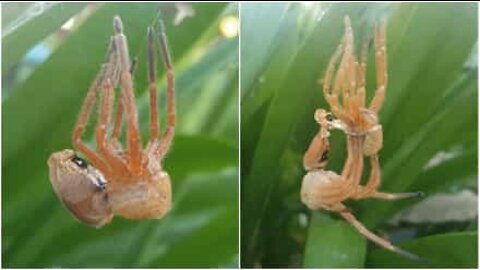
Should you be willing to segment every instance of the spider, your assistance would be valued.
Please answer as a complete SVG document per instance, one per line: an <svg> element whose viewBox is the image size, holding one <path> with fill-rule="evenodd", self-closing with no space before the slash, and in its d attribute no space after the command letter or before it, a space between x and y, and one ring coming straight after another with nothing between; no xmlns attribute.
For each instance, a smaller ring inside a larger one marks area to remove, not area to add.
<svg viewBox="0 0 480 270"><path fill-rule="evenodd" d="M365 106L365 83L367 43L364 44L360 63L355 59L353 33L349 18L345 16L345 34L340 44L331 58L326 70L323 87L323 92L326 100L331 108L332 114L322 109L317 109L315 113L315 120L320 126L320 130L312 141L304 156L303 164L307 173L303 178L301 190L301 201L313 210L322 209L339 213L344 219L352 225L364 236L377 244L402 256L414 260L419 260L419 257L392 245L390 242L374 234L358 221L343 202L350 199L355 200L370 198L389 200L407 199L422 196L422 192L412 192L393 194L378 191L381 180L381 171L378 155L383 143L383 131L378 119L378 113L384 101L387 82L387 64L385 30L385 24L375 27L374 37L377 78L377 89L369 106ZM331 134L327 131L334 128L342 130L346 134L347 142L347 159L340 175L335 172L325 170L328 160L329 145L328 138ZM369 157L371 168L369 179L365 185L361 185L364 162L364 157ZM334 79L335 63L342 57ZM333 91L331 88L333 78ZM339 102L340 95L343 100Z"/></svg>
<svg viewBox="0 0 480 270"><path fill-rule="evenodd" d="M158 29L158 37L163 64L166 70L167 98L167 126L162 137L159 137L159 131L156 92L155 35L153 28L149 27L147 33L148 70L150 105L150 138L146 147L142 149L131 73L134 65L130 62L126 37L123 33L123 25L119 16L115 16L113 20L114 34L111 38L105 62L86 96L72 135L72 142L75 149L84 156L89 162L81 158L72 150L68 149L53 153L48 160L50 180L56 194L72 214L82 222L98 228L110 222L115 214L133 220L161 218L171 209L171 186L169 174L162 169L162 160L168 152L173 140L176 121L174 84L174 75L163 25L161 20ZM81 138L90 117L98 94L100 98L95 136L97 152L86 145ZM108 136L115 97L115 90L118 86L121 89L111 136ZM126 123L126 150L119 141L124 115Z"/></svg>

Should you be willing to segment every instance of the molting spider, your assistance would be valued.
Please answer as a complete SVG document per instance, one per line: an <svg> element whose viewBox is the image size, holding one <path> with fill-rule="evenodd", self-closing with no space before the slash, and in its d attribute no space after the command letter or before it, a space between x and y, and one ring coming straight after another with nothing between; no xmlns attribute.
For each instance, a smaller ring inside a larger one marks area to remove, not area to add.
<svg viewBox="0 0 480 270"><path fill-rule="evenodd" d="M160 45L160 51L166 71L167 85L167 126L162 137L159 138L158 121L154 31L152 27L148 27L147 38L149 90L150 100L150 138L146 148L142 150L131 72L132 66L130 62L126 37L123 33L123 23L117 15L113 20L115 34L111 38L106 60L86 96L77 122L73 130L72 141L73 145L91 164L77 156L74 151L69 149L53 153L49 158L50 180L56 194L77 219L91 226L100 227L110 222L114 215L136 220L154 218L161 219L171 209L171 186L169 174L163 170L161 162L168 152L173 139L176 119L174 89L174 76L164 28L161 20L158 29L158 37ZM95 138L98 154L81 141L81 137L89 120L98 93L100 97ZM115 90L119 85L121 89L112 133L109 138L108 133L115 96ZM126 122L126 149L123 149L119 139L124 114Z"/></svg>
<svg viewBox="0 0 480 270"><path fill-rule="evenodd" d="M337 212L367 238L385 248L407 258L415 260L419 258L415 255L394 246L388 241L374 234L361 224L343 203L349 199L356 200L370 198L393 200L418 197L423 194L419 192L392 194L378 191L381 179L381 170L378 155L383 143L383 131L378 119L378 112L383 104L387 82L387 70L385 28L385 24L376 27L374 35L376 68L377 72L377 89L369 107L365 106L365 80L367 47L364 43L360 64L354 54L354 40L350 20L346 16L345 21L346 30L342 41L330 60L326 72L323 85L323 91L325 98L337 120L329 113L322 109L318 109L315 113L315 119L320 126L320 130L312 141L304 156L303 166L307 172L302 181L301 194L301 201L313 210L323 209ZM347 140L347 159L340 175L332 171L325 171L328 159L329 144L328 138L331 134L327 131L333 128L339 129L345 132ZM364 162L364 155L370 159L371 169L369 179L365 185L361 185ZM341 55L342 57L337 72L333 78L335 65ZM333 80L333 90L330 89ZM341 95L342 102L338 102Z"/></svg>

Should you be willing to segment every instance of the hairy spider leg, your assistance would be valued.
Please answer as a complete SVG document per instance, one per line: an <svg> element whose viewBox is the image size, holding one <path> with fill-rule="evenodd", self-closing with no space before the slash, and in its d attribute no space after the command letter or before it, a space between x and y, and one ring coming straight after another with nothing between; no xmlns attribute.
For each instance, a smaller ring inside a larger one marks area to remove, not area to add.
<svg viewBox="0 0 480 270"><path fill-rule="evenodd" d="M123 26L121 20L118 16L115 16L113 21L115 34L114 38L118 52L121 72L120 78L121 88L121 98L125 112L127 127L127 142L128 168L135 175L141 175L142 171L142 145L138 125L138 117L135 105L135 101L132 78L130 71L130 64L127 41L125 36L123 33Z"/></svg>
<svg viewBox="0 0 480 270"><path fill-rule="evenodd" d="M108 138L108 129L110 122L113 105L115 98L115 84L118 85L118 76L119 72L118 61L118 55L116 45L112 37L112 53L109 54L108 61L104 78L105 78L102 83L102 90L100 93L100 105L98 111L98 120L96 130L96 145L100 154L116 174L124 174L128 171L126 166L116 149L110 144L110 140Z"/></svg>
<svg viewBox="0 0 480 270"><path fill-rule="evenodd" d="M422 261L422 259L416 255L404 250L399 248L395 246L385 239L380 237L369 230L361 223L360 223L352 213L344 211L338 213L348 222L359 232L368 239L372 241L378 245L399 255L407 259L415 261Z"/></svg>
<svg viewBox="0 0 480 270"><path fill-rule="evenodd" d="M385 98L385 93L387 85L388 78L387 71L387 66L386 43L386 24L382 23L381 25L376 25L374 33L375 55L375 59L377 80L377 89L373 98L369 106L369 109L376 113L380 110Z"/></svg>
<svg viewBox="0 0 480 270"><path fill-rule="evenodd" d="M335 63L338 61L342 54L344 44L345 37L343 39L330 59L326 70L324 79L323 84L323 90L324 96L326 101L329 105L333 114L343 122L346 123L351 123L351 119L339 103L339 96L340 90L342 86L341 84L343 77L343 71L342 66L340 66L335 76L333 76L335 71ZM334 79L333 85L333 89L331 89L332 85L332 79Z"/></svg>
<svg viewBox="0 0 480 270"><path fill-rule="evenodd" d="M316 170L320 170L325 168L327 163L329 149L328 132L325 127L321 126L318 132L312 140L307 150L304 155L303 162L304 169L307 171Z"/></svg>
<svg viewBox="0 0 480 270"><path fill-rule="evenodd" d="M316 192L321 198L325 205L331 205L350 198L355 194L361 178L363 170L363 159L362 152L358 150L361 146L361 141L356 138L347 142L349 152L347 157L347 161L342 172L338 180L323 184L317 186L318 190Z"/></svg>
<svg viewBox="0 0 480 270"><path fill-rule="evenodd" d="M379 162L378 155L374 155L370 157L371 164L371 168L370 177L368 183L364 186L360 186L357 195L352 199L363 199L370 198L388 200L396 200L407 199L418 198L423 196L423 192L415 192L395 193L391 193L379 192L378 189L381 183L381 171Z"/></svg>
<svg viewBox="0 0 480 270"><path fill-rule="evenodd" d="M358 66L357 67L357 80L358 84L357 91L357 103L360 108L364 108L365 106L366 92L366 80L365 82L366 74L367 63L368 45L368 41L364 41L362 48L360 62Z"/></svg>
<svg viewBox="0 0 480 270"><path fill-rule="evenodd" d="M109 142L107 135L114 101L115 97L114 88L111 80L107 78L104 83L102 91L100 95L100 99L99 116L96 131L96 142L98 150L101 155L108 163L115 173L116 174L124 175L128 173L128 169L126 165L123 161L119 154L116 150ZM111 179L115 179L115 177L111 177Z"/></svg>
<svg viewBox="0 0 480 270"><path fill-rule="evenodd" d="M348 16L344 17L345 29L345 40L344 51L340 66L344 68L345 76L343 81L342 89L343 101L343 105L345 109L349 114L353 121L357 120L354 113L355 107L353 101L355 98L355 91L356 83L355 79L354 60L354 37L352 28L350 20Z"/></svg>
<svg viewBox="0 0 480 270"><path fill-rule="evenodd" d="M158 140L158 133L159 125L157 103L157 99L156 62L155 48L154 37L154 33L152 27L148 27L147 32L147 51L148 59L147 63L148 67L148 82L150 105L150 143L154 143L154 141Z"/></svg>
<svg viewBox="0 0 480 270"><path fill-rule="evenodd" d="M167 125L162 137L156 150L156 154L159 159L163 159L168 152L172 143L175 131L176 121L175 97L174 75L171 58L164 26L163 21L160 21L158 28L158 35L160 47L160 51L166 72L166 76L167 82L166 81L167 95Z"/></svg>
<svg viewBox="0 0 480 270"><path fill-rule="evenodd" d="M95 104L97 92L102 85L109 72L109 64L115 51L114 46L114 41L112 40L107 51L106 59L106 63L102 65L101 69L89 90L86 96L72 134L72 145L92 163L92 165L104 173L109 173L112 169L96 152L91 149L83 142L81 138L85 130L86 125L91 115L94 104Z"/></svg>
<svg viewBox="0 0 480 270"><path fill-rule="evenodd" d="M120 98L117 104L115 116L114 125L111 138L110 143L115 150L120 154L123 150L122 146L119 141L122 125L124 108L122 99ZM137 60L136 58L132 60L130 67L130 73L132 77L132 81L137 65ZM117 73L115 78L116 78L114 86L117 88L119 84L120 76L120 69L118 63L117 64L117 69L116 67Z"/></svg>
<svg viewBox="0 0 480 270"><path fill-rule="evenodd" d="M341 177L346 183L346 184L341 191L339 199L342 201L351 198L351 196L355 194L356 190L356 187L360 185L360 183L364 167L364 163L361 149L362 145L361 138L354 136L347 136L347 145L349 145L349 151L347 155L347 162L350 157L349 163L348 161L344 166Z"/></svg>

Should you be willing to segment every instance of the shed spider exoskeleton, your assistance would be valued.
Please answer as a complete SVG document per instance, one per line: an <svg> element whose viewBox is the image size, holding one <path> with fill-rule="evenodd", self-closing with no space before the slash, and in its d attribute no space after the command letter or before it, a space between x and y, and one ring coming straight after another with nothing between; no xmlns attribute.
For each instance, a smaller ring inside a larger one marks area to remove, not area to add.
<svg viewBox="0 0 480 270"><path fill-rule="evenodd" d="M327 68L323 85L323 90L325 98L337 120L323 109L318 109L315 113L315 119L320 126L320 130L312 141L304 156L304 167L308 172L303 179L301 190L301 201L313 210L322 209L337 212L367 238L381 246L404 257L415 260L420 258L415 255L396 247L386 240L374 234L361 224L343 203L349 199L356 200L370 198L389 200L412 198L422 196L422 192L415 192L392 194L378 191L381 179L381 170L378 155L383 143L383 132L377 115L384 101L387 79L385 25L376 27L374 36L377 77L377 89L369 107L365 106L365 81L367 45L363 46L362 55L360 64L355 57L353 34L349 18L345 17L346 30L343 39L331 59ZM341 129L346 133L347 141L347 160L340 175L332 171L326 171L327 156L329 149L328 137L330 136L328 130L334 128ZM370 159L371 169L369 179L365 185L361 185L364 162L364 155ZM342 57L334 78L335 63ZM333 90L330 89L333 80ZM340 95L343 100L339 102Z"/></svg>
<svg viewBox="0 0 480 270"><path fill-rule="evenodd" d="M91 226L100 227L110 222L114 215L136 220L155 218L160 219L171 209L171 186L169 174L163 170L161 162L167 153L173 140L176 120L174 89L174 76L164 28L160 21L158 36L160 51L166 71L167 87L167 126L162 137L159 138L158 121L154 31L152 27L148 28L147 38L149 91L150 97L150 139L145 149L142 148L138 122L127 42L121 19L117 15L113 20L115 34L111 38L106 60L86 96L78 119L73 131L72 140L73 145L91 164L77 156L74 151L69 149L53 153L48 160L50 171L50 179L55 192L65 205L77 219ZM100 97L95 137L98 154L83 143L81 137L90 118L98 93ZM115 96L115 89L119 85L121 89L112 132L109 139L108 130L111 125L111 117ZM124 114L126 122L126 150L118 141Z"/></svg>

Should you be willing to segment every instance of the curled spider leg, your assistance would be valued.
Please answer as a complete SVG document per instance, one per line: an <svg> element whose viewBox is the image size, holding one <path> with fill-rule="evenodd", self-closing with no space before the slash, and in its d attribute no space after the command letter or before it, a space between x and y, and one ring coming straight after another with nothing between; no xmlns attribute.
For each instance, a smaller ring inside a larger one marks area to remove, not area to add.
<svg viewBox="0 0 480 270"><path fill-rule="evenodd" d="M325 127L321 126L318 132L312 140L307 150L304 155L303 160L303 166L306 171L317 170L324 169L328 161L329 145L328 138L329 134Z"/></svg>
<svg viewBox="0 0 480 270"><path fill-rule="evenodd" d="M361 199L370 197L379 187L381 183L381 170L378 158L378 156L376 155L370 157L370 161L371 167L370 176L365 186L361 186L359 185L357 189L357 193L351 198L354 199Z"/></svg>
<svg viewBox="0 0 480 270"><path fill-rule="evenodd" d="M414 254L399 248L395 246L385 239L380 237L369 230L361 223L357 220L355 216L349 212L342 211L338 213L358 231L364 236L378 245L399 255L409 260L416 261L423 261L423 259L418 256Z"/></svg>
<svg viewBox="0 0 480 270"><path fill-rule="evenodd" d="M323 206L336 203L350 198L356 190L356 186L360 179L363 168L363 164L360 162L353 162L349 165L345 165L345 167L350 167L346 170L349 173L340 175L330 171L324 171L321 169L310 171L304 179L305 184L306 186L301 188L306 188L311 191L304 191L308 193L314 194L315 199L310 199L313 201L317 201L323 205ZM358 156L351 159L353 160L363 160ZM326 161L322 165L326 166ZM356 152L357 154L362 152Z"/></svg>
<svg viewBox="0 0 480 270"><path fill-rule="evenodd" d="M388 200L397 200L406 199L419 198L424 196L423 192L418 192L396 193L386 193L377 191L381 183L381 171L377 155L371 157L371 166L372 166L369 180L365 186L360 186L357 194L351 199L363 199L370 198Z"/></svg>
<svg viewBox="0 0 480 270"><path fill-rule="evenodd" d="M377 89L373 98L370 104L369 109L377 114L383 104L385 97L385 89L386 91L388 77L387 76L387 66L386 43L386 34L385 36L386 27L385 23L380 25L376 25L375 30L374 36L375 52L375 59L377 74Z"/></svg>
<svg viewBox="0 0 480 270"><path fill-rule="evenodd" d="M167 125L163 135L160 140L159 145L156 151L157 155L161 159L167 154L169 150L174 136L176 123L175 97L174 75L171 58L169 51L167 39L165 32L164 22L160 21L158 29L158 39L159 37L160 50L165 70L166 70L167 87Z"/></svg>
<svg viewBox="0 0 480 270"><path fill-rule="evenodd" d="M128 162L129 167L134 175L140 175L142 168L142 146L138 124L138 117L135 105L135 100L132 80L130 72L130 64L127 41L125 36L123 33L123 26L119 17L115 15L114 20L115 39L116 47L118 51L119 63L121 71L120 80L122 90L121 91L121 101L123 104L125 112L127 125L127 152L130 158Z"/></svg>

